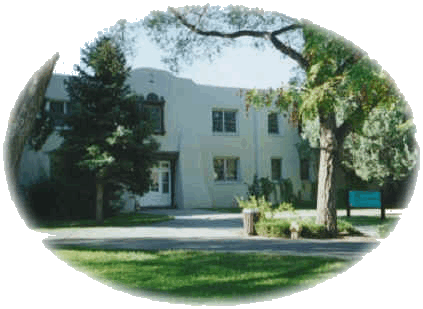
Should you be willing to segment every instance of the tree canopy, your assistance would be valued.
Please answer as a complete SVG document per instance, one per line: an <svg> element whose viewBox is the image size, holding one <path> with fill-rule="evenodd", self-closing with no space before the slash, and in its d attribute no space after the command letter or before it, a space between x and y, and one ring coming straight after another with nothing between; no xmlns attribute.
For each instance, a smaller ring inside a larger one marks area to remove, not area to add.
<svg viewBox="0 0 423 309"><path fill-rule="evenodd" d="M317 211L317 223L324 224L329 232L335 236L337 232L335 191L336 193L335 172L339 159L339 152L343 148L346 138L353 132L363 135L364 125L374 110L382 109L388 112L393 110L403 99L389 75L364 52L340 36L319 27L306 20L297 20L276 12L265 12L259 9L251 9L241 6L230 6L223 8L206 5L180 8L170 8L165 12L153 12L144 19L144 25L149 35L167 55L163 60L174 71L180 70L180 61L192 65L192 60L205 57L213 60L226 46L237 46L242 38L248 38L250 43L257 48L273 47L280 52L282 57L288 57L295 61L305 76L304 83L295 87L263 90L250 89L242 93L245 97L246 108L253 106L257 107L275 104L282 110L290 110L292 122L301 126L303 121L318 121L320 158L318 184Z"/></svg>
<svg viewBox="0 0 423 309"><path fill-rule="evenodd" d="M300 31L302 25L294 19L276 12L265 12L260 9L252 9L241 6L229 6L225 8L208 6L188 6L181 8L169 8L166 12L154 11L142 21L149 37L167 54L162 61L167 64L171 71L178 72L181 68L181 62L186 64L191 65L194 59L205 59L214 60L227 47L240 46L243 42L249 44L255 48L261 49L272 46L281 52L281 56L285 55L297 61L302 68L307 67L307 62L302 56L300 50L302 42Z"/></svg>

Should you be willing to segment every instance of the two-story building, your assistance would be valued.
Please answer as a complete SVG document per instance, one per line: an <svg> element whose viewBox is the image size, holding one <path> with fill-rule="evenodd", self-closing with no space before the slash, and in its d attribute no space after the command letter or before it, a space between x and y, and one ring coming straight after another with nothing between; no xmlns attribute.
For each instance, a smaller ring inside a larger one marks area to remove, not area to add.
<svg viewBox="0 0 423 309"><path fill-rule="evenodd" d="M134 92L141 96L138 102L153 121L155 130L155 137L161 145L156 157L161 161L152 169L153 183L150 192L141 197L125 195L127 202L124 210L134 210L136 200L141 207L175 207L179 208L230 207L235 196L246 196L248 187L252 182L255 174L259 177L267 177L275 182L283 178L291 179L295 193L301 192L303 198L311 198L309 182L315 178L313 166L307 162L302 162L302 169L296 145L300 140L297 129L288 124L288 115L269 108L258 110L252 109L246 110L243 97L239 93L239 89L198 85L191 80L177 77L168 72L154 69L135 69L128 82ZM27 150L21 168L21 182L27 185L34 182L37 177L33 176L28 181L28 175L41 172L48 177L50 165L47 154L61 145L61 138L54 132L49 138L41 151L37 153ZM46 93L46 109L54 113L57 127L63 126L60 115L66 115L70 109L64 85L65 75L53 75Z"/></svg>

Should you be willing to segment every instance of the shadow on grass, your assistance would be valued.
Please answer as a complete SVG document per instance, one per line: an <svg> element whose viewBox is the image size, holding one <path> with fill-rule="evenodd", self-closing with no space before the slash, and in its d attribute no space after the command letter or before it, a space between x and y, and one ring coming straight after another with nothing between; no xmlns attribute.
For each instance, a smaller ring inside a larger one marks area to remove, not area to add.
<svg viewBox="0 0 423 309"><path fill-rule="evenodd" d="M109 285L140 295L150 292L157 296L164 295L177 300L183 299L185 303L192 301L211 302L217 302L234 301L238 302L251 301L270 293L275 293L280 296L290 294L295 290L303 290L344 271L355 263L333 258L286 256L263 254L251 254L223 253L196 251L107 251L85 250L52 250L57 256L72 266Z"/></svg>

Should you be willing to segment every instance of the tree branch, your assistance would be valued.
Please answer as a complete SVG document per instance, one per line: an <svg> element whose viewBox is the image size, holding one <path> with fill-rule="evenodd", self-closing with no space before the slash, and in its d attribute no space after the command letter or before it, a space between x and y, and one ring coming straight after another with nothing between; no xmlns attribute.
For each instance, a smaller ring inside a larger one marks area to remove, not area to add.
<svg viewBox="0 0 423 309"><path fill-rule="evenodd" d="M211 36L229 39L233 39L247 36L250 37L266 39L271 41L275 48L295 61L304 69L308 68L309 64L306 59L302 57L302 55L290 47L282 43L277 37L277 35L304 27L300 24L293 24L272 32L268 31L264 31L242 30L230 33L226 33L218 31L204 31L200 29L196 26L188 22L186 18L175 9L171 8L169 9L180 22L189 29L193 32L205 36Z"/></svg>
<svg viewBox="0 0 423 309"><path fill-rule="evenodd" d="M278 39L274 33L272 33L270 37L270 39L275 48L295 61L299 64L302 69L306 70L308 69L309 65L308 61L299 53L290 47L285 45Z"/></svg>

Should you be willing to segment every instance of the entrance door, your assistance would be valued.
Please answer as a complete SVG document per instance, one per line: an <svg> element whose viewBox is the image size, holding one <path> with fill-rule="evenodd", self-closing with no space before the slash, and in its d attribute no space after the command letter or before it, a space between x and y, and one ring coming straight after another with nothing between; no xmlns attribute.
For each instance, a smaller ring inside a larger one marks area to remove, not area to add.
<svg viewBox="0 0 423 309"><path fill-rule="evenodd" d="M138 203L142 206L148 207L161 206L171 206L171 188L170 165L170 161L159 161L152 169L152 177L153 183L150 187L150 191L141 197L137 197Z"/></svg>

